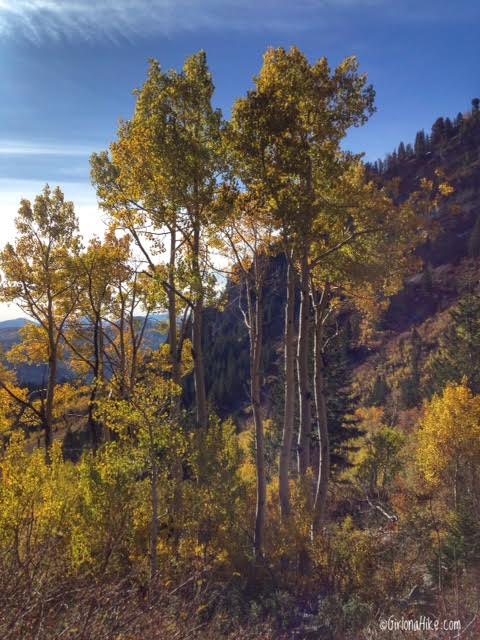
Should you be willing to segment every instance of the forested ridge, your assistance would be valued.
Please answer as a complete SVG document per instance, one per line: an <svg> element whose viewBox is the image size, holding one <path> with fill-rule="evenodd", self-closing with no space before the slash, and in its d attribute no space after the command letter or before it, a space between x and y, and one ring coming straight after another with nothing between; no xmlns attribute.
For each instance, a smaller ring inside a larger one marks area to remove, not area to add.
<svg viewBox="0 0 480 640"><path fill-rule="evenodd" d="M168 638L329 639L419 637L380 628L379 621L394 617L461 620L464 638L478 637L480 405L479 182L480 117L478 100L453 120L440 117L430 130L373 164L342 149L349 128L362 126L374 112L374 91L352 56L333 69L324 57L311 64L299 49L268 49L250 91L234 103L229 121L212 105L214 86L204 51L189 57L181 70L167 70L151 60L130 121L121 121L111 148L91 155L91 176L108 229L103 237L82 240L73 203L66 201L61 189L46 186L33 202L22 199L16 220L16 238L0 252L1 300L16 303L30 320L7 337L0 367L0 421L3 439L0 491L0 630L5 638L164 639ZM425 637L454 638L452 630ZM27 382L25 371L40 372Z"/></svg>

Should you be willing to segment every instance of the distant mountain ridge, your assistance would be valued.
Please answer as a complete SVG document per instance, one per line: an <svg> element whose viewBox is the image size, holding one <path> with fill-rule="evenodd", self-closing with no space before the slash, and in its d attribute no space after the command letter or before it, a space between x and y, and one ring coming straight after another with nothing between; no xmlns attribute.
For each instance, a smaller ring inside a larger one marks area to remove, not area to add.
<svg viewBox="0 0 480 640"><path fill-rule="evenodd" d="M23 328L26 324L36 324L31 320L25 317L19 317L17 318L0 321L0 329L13 329L11 328L18 329Z"/></svg>
<svg viewBox="0 0 480 640"><path fill-rule="evenodd" d="M0 350L6 353L15 345L19 343L21 339L20 330L29 324L39 324L32 320L24 317L17 318L0 321ZM161 326L168 322L168 313L158 313L149 316L144 337L144 345L148 348L157 349L165 342L168 325ZM43 384L46 376L46 365L26 365L22 364L16 368L18 379L20 384L32 388L37 387ZM59 368L59 381L72 380L73 374L68 365L62 362ZM145 316L136 316L135 320L142 320Z"/></svg>

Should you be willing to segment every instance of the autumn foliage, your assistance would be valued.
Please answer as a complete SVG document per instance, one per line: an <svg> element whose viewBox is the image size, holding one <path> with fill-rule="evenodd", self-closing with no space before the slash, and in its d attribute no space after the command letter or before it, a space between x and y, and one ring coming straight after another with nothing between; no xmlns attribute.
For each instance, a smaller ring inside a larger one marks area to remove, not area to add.
<svg viewBox="0 0 480 640"><path fill-rule="evenodd" d="M6 638L178 639L197 638L357 638L370 632L381 617L432 614L467 620L477 603L480 431L478 291L473 288L451 311L452 327L432 347L416 329L390 346L373 376L368 352L388 342L381 327L391 299L421 267L419 248L442 233L439 213L455 192L441 167L436 167L400 196L398 182L343 148L349 128L363 125L374 111L374 92L353 56L332 69L324 57L313 63L296 47L269 49L251 89L234 104L229 121L213 105L214 82L203 51L187 59L182 69L166 71L152 60L131 120L121 122L111 148L91 156L92 180L109 227L103 237L82 241L72 203L47 185L33 203L22 200L16 221L17 238L0 252L2 301L16 303L30 320L0 363L0 428L4 444L0 464L0 631ZM226 417L215 403L214 385L228 384L209 375L213 347L223 339L225 361L244 349L227 376L250 400ZM31 389L21 382L22 365L44 368L43 382ZM232 320L227 337L217 334L211 318L223 314ZM273 294L277 296L281 330L274 342L271 336Z"/></svg>

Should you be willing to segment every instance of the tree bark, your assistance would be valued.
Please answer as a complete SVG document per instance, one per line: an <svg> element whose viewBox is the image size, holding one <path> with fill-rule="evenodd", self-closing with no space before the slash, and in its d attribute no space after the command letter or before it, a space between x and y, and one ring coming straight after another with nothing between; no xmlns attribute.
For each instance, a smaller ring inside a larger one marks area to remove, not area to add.
<svg viewBox="0 0 480 640"><path fill-rule="evenodd" d="M171 377L174 384L181 385L181 351L178 350L177 329L177 305L175 283L176 253L176 230L173 226L170 231L170 252L168 278L168 312L169 322L168 339L170 355L171 371ZM181 535L182 528L181 521L181 516L183 509L183 467L181 458L176 457L173 463L173 467L172 471L174 483L172 502L173 524L173 538L175 553L177 553ZM176 397L173 408L173 413L179 429L180 427L180 397Z"/></svg>
<svg viewBox="0 0 480 640"><path fill-rule="evenodd" d="M284 362L285 377L284 390L284 418L279 467L279 496L281 511L281 516L284 520L289 517L291 511L290 498L289 473L294 430L295 408L295 355L296 347L295 324L295 273L290 254L287 270L287 298L285 310L285 329Z"/></svg>
<svg viewBox="0 0 480 640"><path fill-rule="evenodd" d="M119 394L121 399L127 399L126 368L126 356L125 333L125 300L123 294L120 293L121 304L120 308L119 329Z"/></svg>
<svg viewBox="0 0 480 640"><path fill-rule="evenodd" d="M50 451L52 444L53 418L54 398L56 383L58 348L58 337L55 332L53 305L53 300L49 287L47 292L48 302L48 327L48 376L47 389L45 401L44 418L45 442L45 450L46 462L50 463Z"/></svg>
<svg viewBox="0 0 480 640"><path fill-rule="evenodd" d="M257 489L254 538L254 550L256 558L259 559L263 557L265 523L266 517L266 487L264 430L261 409L262 354L263 304L262 286L255 274L255 292L246 280L250 342L250 376L251 380L250 384L251 398L255 432L256 476ZM259 267L253 266L255 272Z"/></svg>
<svg viewBox="0 0 480 640"><path fill-rule="evenodd" d="M100 317L97 315L94 322L93 331L94 358L93 367L93 373L94 379L91 386L88 410L88 425L90 428L92 446L95 452L98 448L100 437L97 421L94 414L100 374Z"/></svg>
<svg viewBox="0 0 480 640"><path fill-rule="evenodd" d="M180 384L180 354L177 353L177 311L175 287L176 246L176 231L174 227L170 232L170 253L168 277L168 307L169 325L168 338L172 371L171 370L172 381L176 384Z"/></svg>
<svg viewBox="0 0 480 640"><path fill-rule="evenodd" d="M313 489L307 475L311 462L310 456L312 419L312 398L310 381L309 360L311 346L310 333L310 271L308 263L309 244L305 241L301 258L300 277L300 289L301 295L299 333L297 355L299 410L300 421L298 439L298 471L301 490L305 498L307 513L311 515L313 499ZM302 543L298 558L298 569L301 576L310 574L311 561L308 547Z"/></svg>
<svg viewBox="0 0 480 640"><path fill-rule="evenodd" d="M52 444L53 418L54 398L56 384L57 364L57 352L56 347L54 344L50 346L50 351L48 365L48 377L47 390L45 402L45 418L44 422L45 438L45 450L47 463L50 461L50 451Z"/></svg>
<svg viewBox="0 0 480 640"><path fill-rule="evenodd" d="M323 292L321 300L316 300L316 294L312 287L312 299L315 300L314 307L315 330L314 349L314 388L316 417L319 446L319 461L314 503L313 533L319 531L325 522L330 471L330 448L324 378L323 343L324 313L327 300L327 292Z"/></svg>
<svg viewBox="0 0 480 640"><path fill-rule="evenodd" d="M192 317L192 342L194 365L194 376L196 403L196 419L198 427L204 429L208 428L208 414L206 396L202 339L203 311L203 298L195 302Z"/></svg>
<svg viewBox="0 0 480 640"><path fill-rule="evenodd" d="M192 322L192 345L194 365L194 377L196 401L196 416L197 426L202 429L208 428L208 410L207 405L202 341L203 325L203 306L204 300L202 279L199 261L200 247L200 226L197 222L194 228L193 251L193 275L195 279L194 287L196 290L194 294L195 299L193 307Z"/></svg>
<svg viewBox="0 0 480 640"><path fill-rule="evenodd" d="M311 389L309 377L310 328L310 276L308 262L308 247L305 246L301 261L300 288L301 292L300 319L297 356L300 423L298 439L298 471L300 478L304 478L310 465L310 445L312 416L311 415Z"/></svg>
<svg viewBox="0 0 480 640"><path fill-rule="evenodd" d="M158 470L157 461L155 456L155 452L153 452L152 459L152 481L151 492L152 512L151 535L151 568L150 566L151 579L155 576L158 570L158 553L157 549L158 543Z"/></svg>

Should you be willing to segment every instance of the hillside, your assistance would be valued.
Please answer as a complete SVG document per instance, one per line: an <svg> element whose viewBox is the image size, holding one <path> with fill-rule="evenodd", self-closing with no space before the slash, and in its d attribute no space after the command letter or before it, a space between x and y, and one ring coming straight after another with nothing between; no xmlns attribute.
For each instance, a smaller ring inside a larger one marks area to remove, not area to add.
<svg viewBox="0 0 480 640"><path fill-rule="evenodd" d="M419 132L416 145L403 143L383 160L367 167L378 182L398 181L399 200L406 199L422 178L431 178L436 170L441 169L455 190L443 208L435 214L440 228L438 236L424 244L417 250L423 261L423 270L407 280L402 291L391 298L388 309L377 323L375 341L363 344L355 333L356 318L347 315L342 317L344 349L351 364L359 363L353 377L353 389L365 400L379 379L384 378L383 368L396 369L392 353L397 351L399 341L408 349L414 327L424 339L423 359L436 349L448 316L447 310L453 307L462 295L477 288L480 281L480 216L480 119L478 112L459 114L453 124L448 118L439 118L433 125L431 133ZM239 386L236 380L248 378L248 336L239 304L239 288L227 283L222 311L210 310L204 339L207 358L207 377L210 401L222 417L233 412L240 416L249 403L249 386ZM281 346L285 292L278 284L284 281L286 266L282 257L273 259L267 281L264 375L267 382L264 401L267 414L281 420L282 409L271 401L272 392L282 384Z"/></svg>
<svg viewBox="0 0 480 640"><path fill-rule="evenodd" d="M419 354L418 368L422 370L431 354L436 353L450 321L450 313L465 295L480 292L480 120L478 107L471 112L458 115L453 123L447 118L440 118L434 123L430 134L418 132L415 146L401 144L397 150L383 161L371 167L378 180L399 180L399 197L406 197L418 179L431 177L436 169L441 168L455 190L448 203L437 215L440 228L438 237L421 246L418 252L423 260L423 270L406 281L403 291L392 298L387 312L378 324L377 343L370 349L371 354L355 373L355 387L365 399L382 380L389 378L391 387L397 387L396 393L387 384L383 392L383 401L392 403L392 395L398 394L398 378L405 380L405 352L412 348L412 342L419 342L415 346ZM413 404L411 400L403 403L407 409Z"/></svg>
<svg viewBox="0 0 480 640"><path fill-rule="evenodd" d="M458 115L453 123L447 118L440 118L433 124L431 133L427 135L422 131L417 133L415 146L402 144L380 164L380 171L378 163L371 168L379 181L399 180L399 197L407 197L420 178L431 178L436 170L441 169L455 190L447 205L437 213L440 232L437 238L422 246L419 252L424 262L425 267L423 272L408 282L403 293L393 299L386 320L387 325L397 329L425 319L445 303L442 292L442 277L435 279L441 290L435 291L430 285L431 273L435 268L456 265L467 257L477 257L480 253L480 119L478 110ZM467 265L464 274L469 278ZM424 294L419 293L422 286Z"/></svg>

